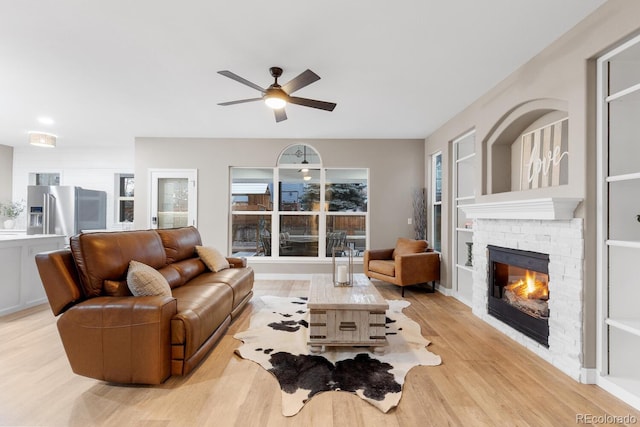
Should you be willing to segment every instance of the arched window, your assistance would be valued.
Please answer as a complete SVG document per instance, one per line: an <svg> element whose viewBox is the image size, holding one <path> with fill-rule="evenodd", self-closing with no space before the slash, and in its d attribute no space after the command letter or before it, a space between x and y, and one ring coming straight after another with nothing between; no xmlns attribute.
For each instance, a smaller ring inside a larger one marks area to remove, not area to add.
<svg viewBox="0 0 640 427"><path fill-rule="evenodd" d="M321 166L322 162L320 155L314 148L306 144L296 144L286 147L281 153L277 161L278 166L307 165Z"/></svg>
<svg viewBox="0 0 640 427"><path fill-rule="evenodd" d="M331 258L333 247L348 246L356 250L356 254L361 256L367 247L368 203L368 168L324 168L321 157L316 149L306 144L292 144L280 152L276 168L249 168L231 167L231 242L230 253L235 256L258 256L276 258Z"/></svg>

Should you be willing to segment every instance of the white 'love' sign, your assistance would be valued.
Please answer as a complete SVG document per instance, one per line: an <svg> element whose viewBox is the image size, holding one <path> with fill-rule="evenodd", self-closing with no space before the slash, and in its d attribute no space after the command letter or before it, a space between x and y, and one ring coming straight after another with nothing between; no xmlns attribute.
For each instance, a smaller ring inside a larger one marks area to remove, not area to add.
<svg viewBox="0 0 640 427"><path fill-rule="evenodd" d="M568 184L568 178L568 119L564 119L523 135L522 140L522 160L521 189L529 189Z"/></svg>

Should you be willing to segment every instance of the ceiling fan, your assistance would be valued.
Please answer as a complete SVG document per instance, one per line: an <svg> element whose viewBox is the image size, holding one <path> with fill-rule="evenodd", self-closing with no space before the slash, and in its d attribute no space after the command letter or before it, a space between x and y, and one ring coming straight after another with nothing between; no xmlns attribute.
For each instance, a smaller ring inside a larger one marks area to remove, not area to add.
<svg viewBox="0 0 640 427"><path fill-rule="evenodd" d="M269 87L265 89L247 80L228 70L219 71L218 73L255 89L261 92L261 97L245 99L221 103L217 105L225 106L243 103L263 100L268 106L274 110L276 122L286 120L287 116L284 108L287 103L329 111L333 111L337 104L329 102L291 96L292 93L320 79L318 75L308 69L287 83L283 85L278 84L278 79L282 74L283 70L279 67L271 67L270 72L275 81Z"/></svg>

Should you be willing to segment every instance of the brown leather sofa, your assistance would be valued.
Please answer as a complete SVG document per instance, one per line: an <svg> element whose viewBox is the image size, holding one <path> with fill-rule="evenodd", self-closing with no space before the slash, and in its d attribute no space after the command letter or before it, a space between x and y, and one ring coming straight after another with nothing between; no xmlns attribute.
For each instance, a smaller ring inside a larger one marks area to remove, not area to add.
<svg viewBox="0 0 640 427"><path fill-rule="evenodd" d="M86 233L70 238L70 248L38 254L35 259L52 311L58 318L57 325L71 368L77 374L114 383L160 384L171 375L187 375L206 356L253 295L254 272L242 258L227 258L232 268L214 272L209 271L196 252L195 245L202 245L200 234L194 227L176 229ZM172 296L132 296L126 282L127 272L131 259L152 266L165 277L170 285Z"/></svg>
<svg viewBox="0 0 640 427"><path fill-rule="evenodd" d="M440 280L440 254L428 247L428 242L424 240L418 240L398 238L395 248L371 250L365 250L363 264L364 274L368 277L395 284L402 287L402 294L404 298L404 286L431 283L431 292L435 291L435 281Z"/></svg>

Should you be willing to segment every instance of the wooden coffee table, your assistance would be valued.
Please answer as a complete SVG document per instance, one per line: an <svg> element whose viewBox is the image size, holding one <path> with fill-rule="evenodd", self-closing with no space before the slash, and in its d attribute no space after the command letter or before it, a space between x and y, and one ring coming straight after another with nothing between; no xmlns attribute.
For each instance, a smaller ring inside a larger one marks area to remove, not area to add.
<svg viewBox="0 0 640 427"><path fill-rule="evenodd" d="M309 328L310 334L308 343L311 347L311 352L321 352L324 346L373 346L375 352L384 352L384 348L387 344L385 323L388 304L364 274L354 274L353 286L333 286L332 274L314 274L311 280L308 303L310 315L310 323Z"/></svg>

